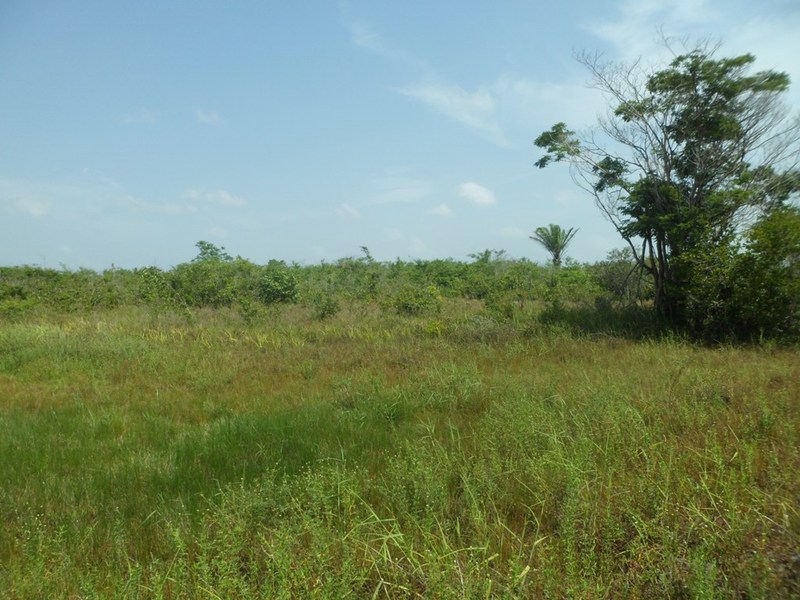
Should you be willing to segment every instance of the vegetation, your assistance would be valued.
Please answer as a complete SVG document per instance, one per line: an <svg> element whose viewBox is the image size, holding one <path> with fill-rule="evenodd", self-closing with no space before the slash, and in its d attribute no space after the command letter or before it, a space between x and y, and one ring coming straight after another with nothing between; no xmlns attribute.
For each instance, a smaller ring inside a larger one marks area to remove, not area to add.
<svg viewBox="0 0 800 600"><path fill-rule="evenodd" d="M718 60L703 47L677 57L669 67L643 77L586 59L597 85L614 97L614 114L601 128L631 156L613 154L559 124L536 140L548 153L538 162L571 161L629 246L592 265L561 258L575 231L540 227L532 237L552 254L547 267L488 249L463 260L377 262L370 254L307 266L272 260L262 266L201 240L195 259L171 268L59 271L28 266L0 268L0 595L4 598L787 598L800 596L800 227L800 210L792 205L800 178L784 160L796 151L797 126L785 121L776 101L788 84L785 74L748 73L752 56Z"/></svg>
<svg viewBox="0 0 800 600"><path fill-rule="evenodd" d="M0 595L4 598L691 598L779 598L799 595L800 531L800 359L785 334L798 323L778 320L784 302L797 301L797 259L777 263L800 229L798 214L776 215L749 232L744 257L776 293L766 299L759 345L702 347L664 327L651 310L652 288L627 249L595 265L541 266L487 249L465 262L449 260L380 263L369 254L311 266L253 263L203 243L195 260L174 268L68 272L30 267L0 268L0 551ZM764 288L754 280L735 292L748 299Z"/></svg>
<svg viewBox="0 0 800 600"><path fill-rule="evenodd" d="M574 236L578 232L573 227L568 230L562 229L559 225L551 224L547 227L538 227L530 238L542 245L552 256L552 262L555 267L560 267L563 254Z"/></svg>
<svg viewBox="0 0 800 600"><path fill-rule="evenodd" d="M534 142L547 152L536 164L540 167L562 160L573 165L577 179L595 198L599 207L630 247L638 266L652 277L655 309L672 324L709 339L737 336L752 337L764 327L757 304L741 305L768 293L759 273L747 269L755 261L768 272L780 271L787 260L791 263L800 249L796 243L783 244L779 251L750 256L755 247L742 243L742 235L756 219L755 231L773 227L791 227L797 213L788 202L800 192L800 123L781 103L781 96L789 87L788 75L772 71L750 73L755 58L750 55L716 59L714 47L700 46L676 57L665 69L645 73L638 62L631 66L601 63L596 57L583 55L580 60L590 70L593 85L609 97L611 114L599 123L599 130L580 137L560 122ZM790 302L768 316L771 324L797 322L797 302ZM741 287L752 291L745 297L733 291Z"/></svg>

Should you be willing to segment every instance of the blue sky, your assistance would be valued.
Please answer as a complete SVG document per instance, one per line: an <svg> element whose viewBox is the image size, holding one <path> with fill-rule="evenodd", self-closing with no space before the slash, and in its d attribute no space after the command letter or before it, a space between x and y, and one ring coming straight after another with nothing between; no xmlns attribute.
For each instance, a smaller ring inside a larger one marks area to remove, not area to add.
<svg viewBox="0 0 800 600"><path fill-rule="evenodd" d="M610 60L657 59L665 54L657 42L659 27L668 35L721 39L723 55L752 52L759 68L787 71L793 79L790 104L800 107L800 2L796 0L594 0L461 2L360 0L285 2L140 0L136 2L3 0L0 13L0 263L94 268L156 266L167 268L193 258L197 240L207 240L259 264L273 258L310 264L356 255L366 245L377 259L457 258L491 248L544 263L548 256L528 238L535 227L552 223L580 229L568 254L580 261L596 261L623 243L561 166L540 170L532 165L540 155L531 140L559 120L578 130L591 125L606 104L586 86L587 74L573 58L575 50L599 51Z"/></svg>

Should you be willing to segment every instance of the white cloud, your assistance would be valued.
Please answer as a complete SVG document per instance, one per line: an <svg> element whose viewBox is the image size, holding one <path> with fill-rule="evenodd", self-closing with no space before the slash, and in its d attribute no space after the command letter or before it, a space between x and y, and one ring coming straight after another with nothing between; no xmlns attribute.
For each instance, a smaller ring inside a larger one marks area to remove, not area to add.
<svg viewBox="0 0 800 600"><path fill-rule="evenodd" d="M417 202L431 195L433 191L432 185L428 181L405 177L401 175L388 175L374 178L368 182L368 204L384 204Z"/></svg>
<svg viewBox="0 0 800 600"><path fill-rule="evenodd" d="M503 132L495 117L496 107L495 99L491 91L486 88L480 88L474 92L470 92L457 85L434 83L419 83L398 88L397 91L401 94L419 101L447 117L461 123L486 135L491 141L500 145L509 145Z"/></svg>
<svg viewBox="0 0 800 600"><path fill-rule="evenodd" d="M708 0L625 0L617 5L618 17L588 24L585 28L601 39L613 45L622 59L634 60L640 57L662 59L667 53L661 41L660 29L667 36L678 35L682 37L694 30L707 29L710 24L719 19L720 14L709 6Z"/></svg>
<svg viewBox="0 0 800 600"><path fill-rule="evenodd" d="M360 47L375 51L384 52L383 43L379 35L372 26L361 20L349 23L348 27L353 43Z"/></svg>
<svg viewBox="0 0 800 600"><path fill-rule="evenodd" d="M450 217L454 214L452 210L447 204L443 203L438 206L427 211L429 214L442 217Z"/></svg>
<svg viewBox="0 0 800 600"><path fill-rule="evenodd" d="M664 46L662 37L666 36L674 46L673 51L683 52L682 40L691 46L703 40L722 43L721 56L749 52L759 57L774 57L779 60L764 67L785 70L794 69L797 61L791 60L800 51L800 39L797 35L797 28L800 24L800 13L794 5L796 1L767 0L758 4L741 0L727 0L723 3L706 0L625 0L618 3L616 18L597 21L586 25L585 29L613 46L619 58L627 61L644 58L645 63L661 63L671 58L671 52Z"/></svg>
<svg viewBox="0 0 800 600"><path fill-rule="evenodd" d="M73 181L59 181L8 179L0 179L0 207L15 213L20 213L37 218L53 216L60 209L67 206L74 212L88 209L102 199L115 191L107 188L106 181L98 181L90 176L86 181L81 180Z"/></svg>
<svg viewBox="0 0 800 600"><path fill-rule="evenodd" d="M28 198L21 198L13 201L12 206L19 211L27 214L36 218L47 217L50 213L51 206L49 202L42 201Z"/></svg>
<svg viewBox="0 0 800 600"><path fill-rule="evenodd" d="M513 128L536 132L550 128L555 122L565 121L573 127L584 126L595 122L598 114L602 112L606 102L598 91L588 89L583 80L560 82L539 81L506 73L498 78L490 87L498 105L498 119L513 124Z"/></svg>
<svg viewBox="0 0 800 600"><path fill-rule="evenodd" d="M494 205L498 202L492 191L481 185L474 182L466 182L461 184L457 188L457 194L471 203L477 206L485 207Z"/></svg>
<svg viewBox="0 0 800 600"><path fill-rule="evenodd" d="M198 108L199 109L195 109L195 116L198 122L208 125L218 125L222 123L222 119L220 115L215 111Z"/></svg>
<svg viewBox="0 0 800 600"><path fill-rule="evenodd" d="M495 102L490 90L485 88L469 91L458 85L444 82L437 76L436 71L428 62L387 41L374 27L362 20L350 21L348 26L353 44L380 55L397 64L403 65L416 71L418 82L394 88L396 92L422 103L437 112L483 134L496 144L504 146L509 145L501 128L494 117L495 109Z"/></svg>
<svg viewBox="0 0 800 600"><path fill-rule="evenodd" d="M786 95L787 104L797 106L800 101L800 63L793 58L800 55L800 37L796 34L800 26L800 11L795 0L765 0L759 3L746 2L742 0L727 0L723 3L706 0L624 0L617 4L617 17L586 24L586 29L613 47L616 56L609 57L629 62L641 58L645 67L665 65L672 57L671 51L664 46L660 30L671 41L675 53L684 52L683 41L690 47L707 40L712 44L721 43L717 57L751 53L757 58L754 69L771 69L787 72L794 83Z"/></svg>
<svg viewBox="0 0 800 600"><path fill-rule="evenodd" d="M433 71L427 62L399 47L381 34L378 30L364 19L350 20L347 24L351 40L355 45L359 47L384 57L396 63L427 73L432 73Z"/></svg>
<svg viewBox="0 0 800 600"><path fill-rule="evenodd" d="M192 215L217 207L229 208L234 207L242 207L247 204L246 200L223 189L209 190L198 188L190 188L183 192L178 201L158 202L148 201L129 195L120 196L115 203L121 207L132 211L153 213L173 216Z"/></svg>
<svg viewBox="0 0 800 600"><path fill-rule="evenodd" d="M337 209L337 213L342 216L347 216L353 218L360 218L361 214L356 208L351 205L347 203L342 203Z"/></svg>
<svg viewBox="0 0 800 600"><path fill-rule="evenodd" d="M198 189L193 188L185 191L181 196L186 200L193 203L197 203L214 204L222 206L235 206L240 207L247 204L246 200L223 189L212 190Z"/></svg>

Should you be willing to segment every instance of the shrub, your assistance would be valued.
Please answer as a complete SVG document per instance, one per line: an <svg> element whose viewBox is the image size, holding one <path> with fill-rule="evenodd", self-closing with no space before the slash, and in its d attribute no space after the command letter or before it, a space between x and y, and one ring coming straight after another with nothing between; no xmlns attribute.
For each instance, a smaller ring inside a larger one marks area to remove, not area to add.
<svg viewBox="0 0 800 600"><path fill-rule="evenodd" d="M310 301L313 312L314 318L318 320L323 320L334 316L340 311L341 307L338 298L330 291L316 291L311 297Z"/></svg>
<svg viewBox="0 0 800 600"><path fill-rule="evenodd" d="M214 260L207 260L178 265L171 273L171 277L176 299L189 306L202 307L214 307L231 306L236 296L230 263Z"/></svg>
<svg viewBox="0 0 800 600"><path fill-rule="evenodd" d="M296 278L284 262L280 261L271 260L266 267L263 274L260 278L257 288L257 296L259 300L265 304L288 303L293 303L297 301L298 295L298 287Z"/></svg>
<svg viewBox="0 0 800 600"><path fill-rule="evenodd" d="M769 214L756 224L747 236L745 253L740 256L733 270L734 283L733 296L738 312L740 336L745 337L763 336L796 338L800 336L800 208L786 208Z"/></svg>
<svg viewBox="0 0 800 600"><path fill-rule="evenodd" d="M423 288L407 285L391 298L389 304L398 314L406 316L415 316L424 314L437 313L441 310L443 298L435 286L430 285Z"/></svg>
<svg viewBox="0 0 800 600"><path fill-rule="evenodd" d="M620 306L629 306L641 302L648 297L652 297L652 284L637 264L630 248L619 249L610 251L605 260L591 266L590 269L597 283L606 294L606 302Z"/></svg>
<svg viewBox="0 0 800 600"><path fill-rule="evenodd" d="M169 275L158 268L152 266L134 270L135 292L137 299L156 304L169 301L173 298L173 290L170 284Z"/></svg>

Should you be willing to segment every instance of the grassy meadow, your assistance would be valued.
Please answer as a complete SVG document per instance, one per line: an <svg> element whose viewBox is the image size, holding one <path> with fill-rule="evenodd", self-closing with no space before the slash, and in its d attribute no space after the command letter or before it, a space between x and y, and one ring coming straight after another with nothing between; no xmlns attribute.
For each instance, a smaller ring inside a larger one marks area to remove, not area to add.
<svg viewBox="0 0 800 600"><path fill-rule="evenodd" d="M480 302L452 299L434 316L401 316L369 303L348 302L331 318L315 320L301 304L276 307L252 321L229 309L177 311L130 307L86 313L47 313L0 323L0 512L0 596L10 598L787 598L800 594L800 449L800 352L790 348L700 347L669 336L639 339L571 331L555 325L515 326L487 317Z"/></svg>

